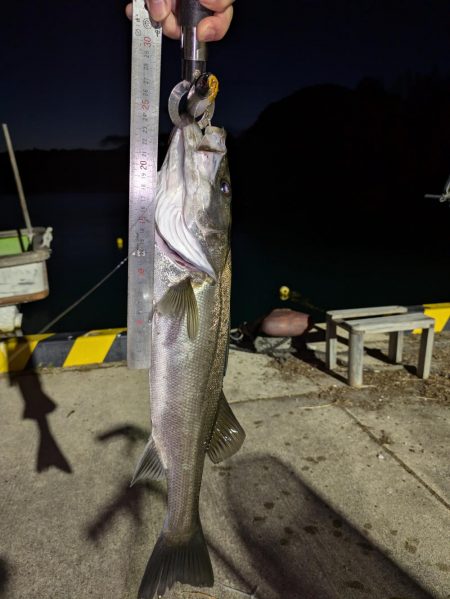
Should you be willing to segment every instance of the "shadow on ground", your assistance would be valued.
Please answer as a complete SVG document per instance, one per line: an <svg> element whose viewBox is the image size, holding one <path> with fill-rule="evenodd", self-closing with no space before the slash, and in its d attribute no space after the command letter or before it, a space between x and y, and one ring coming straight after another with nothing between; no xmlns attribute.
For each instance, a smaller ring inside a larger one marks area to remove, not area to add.
<svg viewBox="0 0 450 599"><path fill-rule="evenodd" d="M332 509L305 484L294 470L280 460L269 455L240 456L227 464L213 467L221 476L214 482L210 480L203 482L214 486L214 493L218 501L222 498L227 521L239 540L230 553L222 547L219 539L214 538L210 526L207 541L211 551L239 585L241 594L266 599L337 599L367 596L377 599L430 599L430 595L423 590L402 570L368 540L372 526L369 520L363 525L368 537L362 535ZM127 513L136 539L143 523L147 502L165 498L165 487L159 483L141 482L131 488L128 479L118 484L116 494L85 527L85 538L95 544L110 530L118 513ZM97 439L104 443L118 438L125 439L130 450L137 443L143 443L148 437L147 431L133 425L124 424L98 435ZM221 534L226 537L230 534L222 530ZM221 586L216 572L216 582Z"/></svg>
<svg viewBox="0 0 450 599"><path fill-rule="evenodd" d="M86 527L85 534L87 539L92 542L97 543L113 525L115 519L119 513L124 513L129 515L132 523L132 526L136 528L142 524L145 511L145 505L144 501L151 501L150 495L152 492L158 495L163 493L162 489L156 483L148 482L141 482L130 488L130 480L126 479L119 487L113 500L104 506L97 515Z"/></svg>
<svg viewBox="0 0 450 599"><path fill-rule="evenodd" d="M328 599L340 597L358 597L363 595L388 599L430 598L427 594L387 557L373 546L370 542L328 506L305 485L292 469L276 458L262 455L254 457L243 457L234 462L228 478L227 495L235 529L246 551L251 568L259 576L258 597L282 597L286 599ZM369 520L363 525L369 537L372 526Z"/></svg>
<svg viewBox="0 0 450 599"><path fill-rule="evenodd" d="M42 389L39 377L36 373L27 373L29 374L10 375L10 384L18 387L25 405L23 415L23 419L35 420L39 431L39 441L37 453L36 470L38 473L48 470L51 466L67 473L72 473L72 467L59 447L57 442L53 435L48 418L48 415L56 409L57 405Z"/></svg>
<svg viewBox="0 0 450 599"><path fill-rule="evenodd" d="M108 442L117 439L122 439L126 441L126 449L128 456L137 442L138 443L147 442L150 433L142 428L131 424L125 424L116 427L110 430L97 435L96 440L102 442Z"/></svg>
<svg viewBox="0 0 450 599"><path fill-rule="evenodd" d="M130 487L132 472L130 472L130 476L119 485L113 498L109 503L105 504L93 520L86 525L85 536L90 541L96 543L102 538L113 525L116 516L120 513L124 513L130 516L132 527L137 528L142 524L145 510L145 501L151 501L151 493L166 496L160 484L149 481L145 481ZM123 424L106 431L97 435L97 441L107 444L112 441L119 439L126 442L124 449L129 456L138 442L144 448L149 436L149 432L142 428L131 424Z"/></svg>
<svg viewBox="0 0 450 599"><path fill-rule="evenodd" d="M0 597L7 597L8 584L10 577L10 571L8 563L4 558L0 556Z"/></svg>

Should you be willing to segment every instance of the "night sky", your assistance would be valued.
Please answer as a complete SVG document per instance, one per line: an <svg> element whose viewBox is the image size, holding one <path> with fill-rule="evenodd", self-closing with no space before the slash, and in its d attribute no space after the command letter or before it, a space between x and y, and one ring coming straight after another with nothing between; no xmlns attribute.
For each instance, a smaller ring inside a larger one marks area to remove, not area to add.
<svg viewBox="0 0 450 599"><path fill-rule="evenodd" d="M217 103L216 122L237 133L250 126L267 105L292 93L299 88L320 83L335 83L353 87L364 77L378 78L387 88L407 72L427 74L437 70L444 77L450 72L450 12L447 0L287 0L280 2L236 0L234 20L226 39L210 45L209 69L219 77L221 88ZM0 22L0 120L8 123L16 148L97 148L105 137L111 135L127 136L129 128L130 23L124 16L123 0L11 0L2 10ZM168 132L170 124L165 110L170 89L180 80L179 42L164 39L162 64L161 129ZM295 114L287 114L284 126L288 127Z"/></svg>

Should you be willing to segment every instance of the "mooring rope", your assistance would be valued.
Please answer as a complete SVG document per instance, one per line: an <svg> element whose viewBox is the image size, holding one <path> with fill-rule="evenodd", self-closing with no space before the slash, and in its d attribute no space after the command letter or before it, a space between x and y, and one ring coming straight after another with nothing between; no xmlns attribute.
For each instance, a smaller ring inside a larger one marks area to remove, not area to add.
<svg viewBox="0 0 450 599"><path fill-rule="evenodd" d="M86 299L95 291L100 287L124 265L128 261L130 254L129 254L91 288L47 324L43 328L38 331L38 335L45 333L58 322ZM11 362L21 355L21 353L28 349L28 345L26 342L14 352L8 359ZM18 339L20 345L20 336Z"/></svg>
<svg viewBox="0 0 450 599"><path fill-rule="evenodd" d="M81 303L103 284L118 270L128 261L128 255L118 264L106 275L97 283L77 300L73 303L50 322L42 329L37 334L42 334L46 332L55 324L75 308Z"/></svg>

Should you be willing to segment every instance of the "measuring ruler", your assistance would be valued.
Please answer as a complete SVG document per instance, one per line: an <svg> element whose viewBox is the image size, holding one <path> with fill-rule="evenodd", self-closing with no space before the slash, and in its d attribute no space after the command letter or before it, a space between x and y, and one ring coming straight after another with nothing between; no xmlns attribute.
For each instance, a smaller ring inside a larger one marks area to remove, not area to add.
<svg viewBox="0 0 450 599"><path fill-rule="evenodd" d="M153 304L154 254L155 232L154 216L156 196L160 83L161 49L162 29L152 21L143 0L133 0L133 25L131 93L130 156L129 218L128 300L127 321L127 359L128 367L134 369L149 369L150 363L151 321Z"/></svg>

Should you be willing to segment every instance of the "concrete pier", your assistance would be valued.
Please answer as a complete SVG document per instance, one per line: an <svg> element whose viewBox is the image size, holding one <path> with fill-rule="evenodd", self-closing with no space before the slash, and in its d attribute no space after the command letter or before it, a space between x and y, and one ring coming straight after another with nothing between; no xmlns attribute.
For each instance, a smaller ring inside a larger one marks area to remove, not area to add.
<svg viewBox="0 0 450 599"><path fill-rule="evenodd" d="M231 350L225 392L248 436L240 454L216 466L207 460L201 498L201 515L217 581L213 589L196 589L178 584L165 596L174 599L345 599L361 598L392 599L450 598L450 516L449 403L432 391L442 384L444 364L434 360L430 381L418 380L412 372L370 357L373 372L364 375L369 385L355 390L321 368L321 344L310 344L308 361L292 357L283 362L266 356ZM129 489L130 476L150 430L147 373L116 365L97 369L48 371L0 378L0 598L9 599L135 599L143 570L160 530L165 511L165 484L145 483ZM411 357L415 363L417 339L411 338ZM450 336L437 341L437 349L450 345Z"/></svg>

